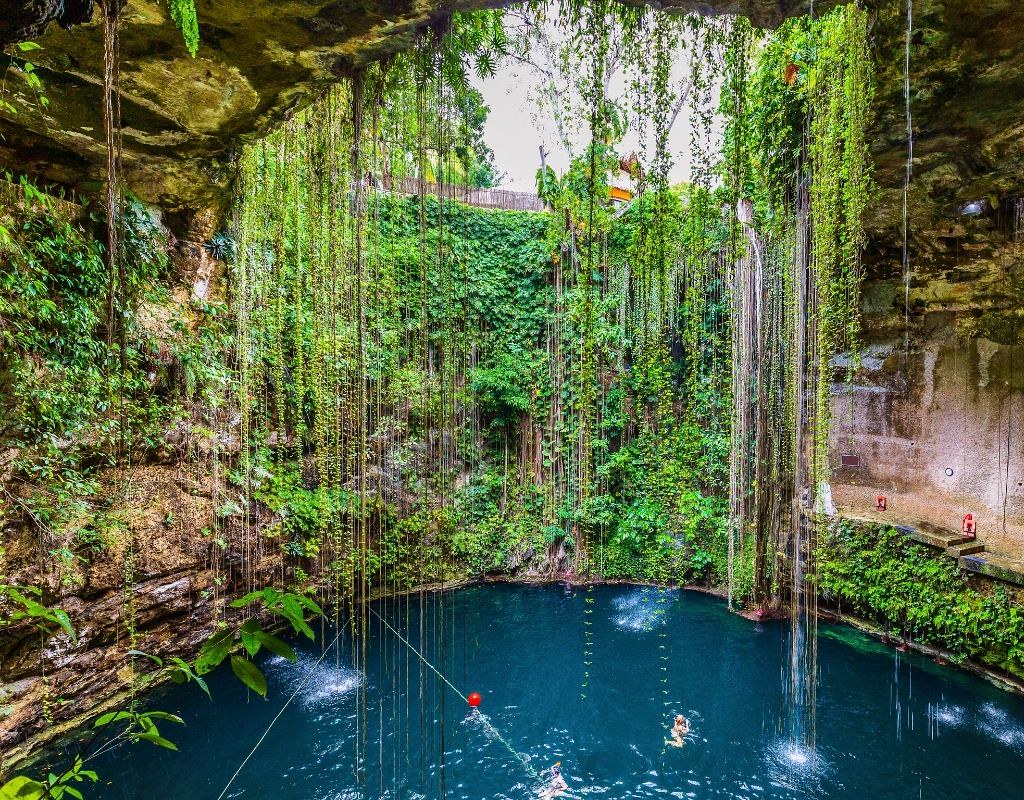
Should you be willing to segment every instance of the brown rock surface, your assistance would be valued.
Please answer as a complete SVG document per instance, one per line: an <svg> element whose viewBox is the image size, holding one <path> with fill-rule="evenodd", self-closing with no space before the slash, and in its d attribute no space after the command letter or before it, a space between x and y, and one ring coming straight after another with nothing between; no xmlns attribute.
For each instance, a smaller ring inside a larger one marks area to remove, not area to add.
<svg viewBox="0 0 1024 800"><path fill-rule="evenodd" d="M0 640L0 771L73 723L88 718L124 695L132 685L128 650L133 648L162 657L176 655L190 657L213 629L215 614L223 614L226 600L236 588L237 577L231 567L241 546L241 533L229 524L222 531L226 546L222 550L203 530L213 515L209 480L196 481L194 467L152 465L104 474L102 494L112 500L111 512L123 520L123 528L105 536L103 545L70 574L57 569L51 558L44 574L39 572L37 552L48 544L27 524L17 536L9 525L0 570L9 582L46 587L46 602L66 609L78 637L74 643L64 633L48 638L41 653L39 633L29 626L5 630ZM269 557L260 562L260 568L280 574L280 560ZM149 666L144 660L136 660L141 669Z"/></svg>

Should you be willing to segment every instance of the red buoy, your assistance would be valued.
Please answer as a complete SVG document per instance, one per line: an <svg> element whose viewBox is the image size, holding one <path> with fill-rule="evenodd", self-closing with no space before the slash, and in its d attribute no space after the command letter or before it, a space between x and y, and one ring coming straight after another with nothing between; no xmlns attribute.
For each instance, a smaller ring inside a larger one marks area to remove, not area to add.
<svg viewBox="0 0 1024 800"><path fill-rule="evenodd" d="M477 692L474 691L469 694L467 698L467 701L470 706L475 708L481 705L482 699L481 695Z"/></svg>

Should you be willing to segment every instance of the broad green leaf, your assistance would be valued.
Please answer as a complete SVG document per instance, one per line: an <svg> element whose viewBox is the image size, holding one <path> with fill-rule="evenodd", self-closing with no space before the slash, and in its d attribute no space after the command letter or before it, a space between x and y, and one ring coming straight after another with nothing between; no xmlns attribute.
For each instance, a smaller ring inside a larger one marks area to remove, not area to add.
<svg viewBox="0 0 1024 800"><path fill-rule="evenodd" d="M286 659L293 662L297 659L296 655L292 647L278 637L260 630L256 635L263 646L273 653Z"/></svg>
<svg viewBox="0 0 1024 800"><path fill-rule="evenodd" d="M127 719L133 719L134 715L130 712L121 710L123 711L110 712L99 717L94 724L94 727L104 727L112 722Z"/></svg>
<svg viewBox="0 0 1024 800"><path fill-rule="evenodd" d="M163 666L163 660L159 657L155 655L147 653L143 651L134 649L128 651L128 655L140 657L143 657L150 660L158 666Z"/></svg>
<svg viewBox="0 0 1024 800"><path fill-rule="evenodd" d="M250 657L255 656L259 650L261 645L259 638L255 634L246 632L241 632L241 640L244 648Z"/></svg>
<svg viewBox="0 0 1024 800"><path fill-rule="evenodd" d="M212 700L212 696L208 685L204 679L198 676L194 676L194 680L201 689L207 695L208 699Z"/></svg>
<svg viewBox="0 0 1024 800"><path fill-rule="evenodd" d="M240 608L250 604L255 601L264 597L264 592L258 591L255 592L251 592L231 602L231 607L236 608Z"/></svg>
<svg viewBox="0 0 1024 800"><path fill-rule="evenodd" d="M0 787L0 800L37 800L44 797L46 790L45 785L26 776L18 775Z"/></svg>
<svg viewBox="0 0 1024 800"><path fill-rule="evenodd" d="M167 749L177 751L178 749L174 743L154 732L150 732L139 735L137 739L141 741L145 741Z"/></svg>
<svg viewBox="0 0 1024 800"><path fill-rule="evenodd" d="M158 711L151 711L145 713L143 716L151 718L165 720L184 725L184 720L179 716L168 712Z"/></svg>
<svg viewBox="0 0 1024 800"><path fill-rule="evenodd" d="M235 674L244 684L261 696L266 697L267 691L267 684L266 679L262 672L251 662L234 654L231 658L231 663L232 669Z"/></svg>

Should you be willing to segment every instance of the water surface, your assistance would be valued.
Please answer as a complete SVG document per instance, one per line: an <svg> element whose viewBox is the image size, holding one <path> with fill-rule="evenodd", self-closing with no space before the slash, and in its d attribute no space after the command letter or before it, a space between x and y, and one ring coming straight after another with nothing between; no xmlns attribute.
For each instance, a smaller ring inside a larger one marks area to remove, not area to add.
<svg viewBox="0 0 1024 800"><path fill-rule="evenodd" d="M695 593L632 587L576 589L494 585L377 604L374 608L464 694L477 690L484 696L480 712L474 712L376 618L366 652L353 653L347 633L322 659L320 644L300 644L299 662L265 659L271 689L267 702L250 694L225 669L211 676L212 703L194 687L174 687L154 693L151 706L184 716L188 728L161 727L181 747L177 754L146 745L125 746L91 764L103 779L95 798L217 800L231 776L280 712L257 752L239 773L224 797L283 800L341 800L351 798L537 798L540 773L559 760L575 798L1003 798L1024 797L1024 701L956 670L896 653L847 628L823 627L820 642L820 680L816 754L811 755L785 740L780 685L787 627L779 623L757 625L728 613L720 601ZM665 746L673 714L685 713L693 729L683 749Z"/></svg>

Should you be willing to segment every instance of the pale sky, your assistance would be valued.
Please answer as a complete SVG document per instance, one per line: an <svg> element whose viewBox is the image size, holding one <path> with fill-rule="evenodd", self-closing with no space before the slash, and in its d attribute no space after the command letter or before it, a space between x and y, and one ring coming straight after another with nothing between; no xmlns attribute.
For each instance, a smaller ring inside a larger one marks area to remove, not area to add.
<svg viewBox="0 0 1024 800"><path fill-rule="evenodd" d="M535 192L535 176L540 164L539 146L544 143L549 152L547 163L561 175L568 168L568 158L557 142L554 124L548 111L539 109L532 97L539 80L529 69L502 66L494 77L483 79L474 76L473 83L481 92L491 111L485 127L485 139L493 150L498 171L506 175L501 183L502 188ZM669 143L674 163L669 179L672 184L689 180L689 145L691 134L688 113L684 109L671 131ZM623 156L638 148L635 132L629 132L620 148ZM587 136L585 128L573 136L576 153L582 152L586 144ZM613 97L623 90L625 77L617 75L610 88ZM713 144L711 152L716 152L718 144ZM716 130L714 136L720 136L720 131Z"/></svg>

